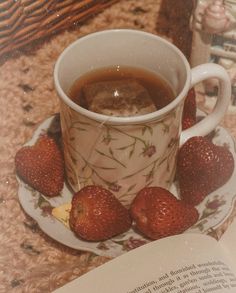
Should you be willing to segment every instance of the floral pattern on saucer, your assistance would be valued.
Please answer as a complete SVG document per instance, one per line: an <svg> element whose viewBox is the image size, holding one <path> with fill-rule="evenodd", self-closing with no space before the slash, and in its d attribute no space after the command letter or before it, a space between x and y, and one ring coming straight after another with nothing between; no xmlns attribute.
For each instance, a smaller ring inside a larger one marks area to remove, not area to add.
<svg viewBox="0 0 236 293"><path fill-rule="evenodd" d="M18 194L20 203L25 212L31 216L38 224L43 231L52 238L65 245L72 248L84 251L89 251L101 256L114 257L122 254L130 250L145 244L150 241L137 232L132 228L127 232L111 239L101 242L88 242L78 238L71 231L58 221L51 215L52 208L71 201L72 196L72 192L65 184L60 196L53 198L47 198L30 187L18 178L19 188ZM199 233L208 234L218 239L228 227L235 203L236 193L236 169L233 174L226 184L210 194L204 200L197 208L200 215L198 222L192 227L184 233ZM35 132L34 135L27 145L33 145L41 133L49 132L60 142L60 130L57 126L59 120L57 115L44 121ZM218 145L227 145L233 155L236 163L236 148L234 139L224 128L219 126L211 136L213 142ZM170 191L178 197L178 192L176 184L172 184Z"/></svg>

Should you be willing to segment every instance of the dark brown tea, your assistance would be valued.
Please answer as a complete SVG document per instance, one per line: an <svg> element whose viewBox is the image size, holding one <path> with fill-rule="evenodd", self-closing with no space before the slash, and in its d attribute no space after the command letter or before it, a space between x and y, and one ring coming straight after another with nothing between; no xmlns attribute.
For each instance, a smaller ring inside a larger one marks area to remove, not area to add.
<svg viewBox="0 0 236 293"><path fill-rule="evenodd" d="M174 93L169 84L157 75L144 69L122 66L121 66L103 68L89 72L78 79L72 86L69 93L69 97L77 104L91 111L112 116L133 116L145 114L161 109L171 102L175 98Z"/></svg>

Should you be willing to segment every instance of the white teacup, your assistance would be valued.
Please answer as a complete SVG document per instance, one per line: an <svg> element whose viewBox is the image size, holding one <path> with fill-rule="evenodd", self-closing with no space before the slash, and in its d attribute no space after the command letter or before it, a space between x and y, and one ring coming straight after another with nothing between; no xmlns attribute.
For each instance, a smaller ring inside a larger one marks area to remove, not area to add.
<svg viewBox="0 0 236 293"><path fill-rule="evenodd" d="M185 57L178 48L165 40L152 34L140 31L123 29L98 32L88 35L79 39L66 48L57 61L54 72L55 85L61 102L61 121L66 171L68 181L73 190L76 191L89 184L101 185L111 190L123 204L128 205L140 189L146 186L158 186L169 188L173 181L176 165L176 158L179 145L192 136L204 136L215 128L225 113L230 100L231 92L231 84L227 73L221 66L214 64L205 64L191 69ZM173 89L176 97L172 102L160 110L144 115L129 117L121 117L107 116L89 111L74 103L68 96L68 92L72 85L79 77L92 70L116 65L142 68L155 73L167 81ZM184 101L189 89L197 83L208 78L218 78L220 82L219 95L214 111L194 126L181 132L181 124Z"/></svg>

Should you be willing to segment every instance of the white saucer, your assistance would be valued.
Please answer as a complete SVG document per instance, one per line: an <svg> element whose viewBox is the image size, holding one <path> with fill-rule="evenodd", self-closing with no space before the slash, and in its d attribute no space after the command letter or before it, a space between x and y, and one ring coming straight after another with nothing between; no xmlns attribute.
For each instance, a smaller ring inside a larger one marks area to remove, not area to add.
<svg viewBox="0 0 236 293"><path fill-rule="evenodd" d="M114 257L143 244L150 241L131 229L126 233L103 242L87 242L78 238L68 229L51 215L51 209L64 203L71 202L72 194L65 184L61 196L53 198L47 198L38 192L34 190L17 177L19 184L18 194L21 205L25 212L33 218L44 232L52 238L61 243L69 247L80 250L93 252L94 254L110 257ZM223 186L210 194L205 199L197 208L200 215L199 221L192 227L185 232L210 234L218 238L217 231L223 224L224 228L232 212L236 195L236 169L229 181ZM213 138L213 142L218 145L227 145L232 153L236 163L236 147L233 137L222 127L217 127L216 131ZM31 140L25 145L33 145L41 134L47 132L50 127L55 133L59 131L54 118L59 121L58 116L53 116L43 122L35 132ZM178 196L175 184L172 184L171 191ZM55 125L51 127L52 122Z"/></svg>

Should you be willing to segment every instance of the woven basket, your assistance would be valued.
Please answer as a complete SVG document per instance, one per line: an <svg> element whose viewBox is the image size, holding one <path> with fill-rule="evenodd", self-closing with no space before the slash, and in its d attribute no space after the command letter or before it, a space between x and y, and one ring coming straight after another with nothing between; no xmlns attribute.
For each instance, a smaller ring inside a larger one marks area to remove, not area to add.
<svg viewBox="0 0 236 293"><path fill-rule="evenodd" d="M92 15L100 11L109 5L110 5L118 0L100 0L96 1L86 0L79 1L73 0L2 0L0 3L0 57L11 51L24 46L35 40L49 36L72 25L82 21Z"/></svg>

